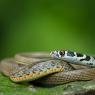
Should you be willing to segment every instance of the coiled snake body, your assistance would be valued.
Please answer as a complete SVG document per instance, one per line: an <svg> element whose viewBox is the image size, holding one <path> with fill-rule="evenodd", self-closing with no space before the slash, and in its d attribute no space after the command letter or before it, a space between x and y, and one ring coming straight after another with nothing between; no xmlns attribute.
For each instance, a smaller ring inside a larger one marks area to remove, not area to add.
<svg viewBox="0 0 95 95"><path fill-rule="evenodd" d="M83 54L78 53L69 51L53 51L55 52L51 52L51 54L47 53L42 53L44 52L38 53L29 53L17 54L14 59L6 59L0 62L2 63L0 65L1 69L1 73L2 71L5 75L9 76L10 79L15 82L31 81L35 81L34 80L39 83L46 84L61 84L74 81L85 80L91 80L95 78L95 68L90 68L95 66L95 61L94 57ZM80 69L79 69L72 65L71 63L79 64L84 65L86 65L87 66Z"/></svg>

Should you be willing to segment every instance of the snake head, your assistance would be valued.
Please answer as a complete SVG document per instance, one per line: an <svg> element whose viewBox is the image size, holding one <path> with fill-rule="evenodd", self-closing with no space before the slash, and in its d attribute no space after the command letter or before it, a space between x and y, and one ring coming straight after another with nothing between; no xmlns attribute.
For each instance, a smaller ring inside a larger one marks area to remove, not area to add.
<svg viewBox="0 0 95 95"><path fill-rule="evenodd" d="M64 56L65 52L63 51L54 51L50 53L51 57L56 58L62 58Z"/></svg>

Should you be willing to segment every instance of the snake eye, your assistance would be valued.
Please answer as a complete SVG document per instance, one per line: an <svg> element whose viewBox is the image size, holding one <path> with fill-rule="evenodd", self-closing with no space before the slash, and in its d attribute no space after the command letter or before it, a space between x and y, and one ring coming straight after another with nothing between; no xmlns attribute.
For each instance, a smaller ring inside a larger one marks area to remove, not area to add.
<svg viewBox="0 0 95 95"><path fill-rule="evenodd" d="M59 52L61 56L64 56L65 52L63 51L61 51Z"/></svg>

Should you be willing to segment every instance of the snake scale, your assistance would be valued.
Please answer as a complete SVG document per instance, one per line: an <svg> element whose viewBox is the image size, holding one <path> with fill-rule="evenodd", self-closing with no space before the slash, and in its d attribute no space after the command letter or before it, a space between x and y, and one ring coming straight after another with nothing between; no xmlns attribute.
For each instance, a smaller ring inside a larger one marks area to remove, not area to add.
<svg viewBox="0 0 95 95"><path fill-rule="evenodd" d="M2 73L6 75L14 82L32 81L34 81L38 83L45 84L62 84L74 81L86 80L90 80L95 79L95 68L93 68L95 65L95 59L94 57L83 54L78 53L70 51L62 50L64 51L54 51L50 53L46 53L42 52L38 53L28 53L16 54L14 58L5 59L1 61L0 68ZM80 66L77 68L76 68L78 64L80 64ZM72 64L73 62L75 65L75 66ZM83 68L81 65L84 65Z"/></svg>

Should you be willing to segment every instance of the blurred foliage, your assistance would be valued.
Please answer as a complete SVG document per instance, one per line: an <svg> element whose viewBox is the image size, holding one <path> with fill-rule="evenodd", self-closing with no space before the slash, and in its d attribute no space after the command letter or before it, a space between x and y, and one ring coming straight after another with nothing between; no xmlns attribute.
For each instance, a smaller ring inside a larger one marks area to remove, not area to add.
<svg viewBox="0 0 95 95"><path fill-rule="evenodd" d="M50 51L59 49L67 49L84 53L91 54L95 54L95 45L93 44L95 39L95 32L94 34L95 28L95 0L0 0L0 44L1 42L0 49L0 58L2 58L11 56L16 53L20 52L33 51Z"/></svg>
<svg viewBox="0 0 95 95"><path fill-rule="evenodd" d="M88 54L95 54L95 44L93 44L95 39L95 0L0 0L0 51L0 59L7 57L12 56L16 53L21 52L42 51L50 51L55 50L66 49L74 51L76 51ZM50 88L43 88L37 87L37 92L27 91L29 90L27 86L28 85L21 85L13 83L6 78L0 74L0 79L1 83L0 90L0 94L5 95L13 95L11 94L18 95L24 95L29 94L33 95L35 92L35 95L46 95L46 93L49 95L53 95L63 93L63 86L61 86Z"/></svg>

